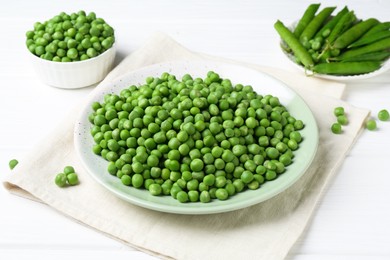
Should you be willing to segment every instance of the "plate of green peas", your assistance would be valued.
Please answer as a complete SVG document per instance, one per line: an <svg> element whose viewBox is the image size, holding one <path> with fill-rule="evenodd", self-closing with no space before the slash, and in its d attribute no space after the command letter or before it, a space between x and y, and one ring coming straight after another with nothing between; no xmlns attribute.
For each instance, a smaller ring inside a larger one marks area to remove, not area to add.
<svg viewBox="0 0 390 260"><path fill-rule="evenodd" d="M162 212L181 214L210 214L227 212L251 206L269 199L282 192L299 180L310 165L316 153L319 139L316 121L310 109L301 97L286 85L271 76L252 69L227 63L199 61L177 61L152 65L129 73L111 83L101 86L99 91L90 96L75 126L74 132L76 152L91 177L116 196L135 205Z"/></svg>
<svg viewBox="0 0 390 260"><path fill-rule="evenodd" d="M290 26L284 24L279 20L273 25L281 38L280 46L283 52L293 64L308 75L334 80L347 81L366 79L382 74L390 69L390 22L386 21L381 21L373 17L365 19L359 18L357 14L347 6L339 9L335 6L329 6L321 8L320 4L311 4L306 9L301 18Z"/></svg>

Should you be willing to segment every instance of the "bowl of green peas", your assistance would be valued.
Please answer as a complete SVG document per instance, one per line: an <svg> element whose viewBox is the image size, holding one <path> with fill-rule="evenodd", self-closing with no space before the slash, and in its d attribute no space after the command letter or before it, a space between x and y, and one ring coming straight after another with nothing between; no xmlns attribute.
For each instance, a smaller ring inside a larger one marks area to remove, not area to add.
<svg viewBox="0 0 390 260"><path fill-rule="evenodd" d="M358 18L355 12L346 6L338 10L336 6L328 6L321 9L319 4L311 4L306 9L301 18L290 26L284 24L279 20L273 25L281 38L280 46L284 54L297 67L308 75L334 80L346 81L366 79L379 75L387 71L390 67L389 56L390 58L390 22L384 22L372 17L365 19Z"/></svg>
<svg viewBox="0 0 390 260"><path fill-rule="evenodd" d="M312 162L317 150L319 137L316 121L310 109L299 95L273 77L245 67L225 63L201 61L176 61L152 65L129 73L113 82L101 86L100 91L90 96L75 125L74 134L75 147L81 162L91 177L114 195L135 205L158 211L181 214L209 214L226 212L251 206L269 199L284 191L302 177Z"/></svg>
<svg viewBox="0 0 390 260"><path fill-rule="evenodd" d="M34 68L43 82L51 86L60 88L73 89L85 87L92 85L102 80L112 68L116 54L114 29L102 18L97 17L94 12L87 13L82 10L77 12L68 14L64 12L59 13L50 19L43 22L36 22L31 30L26 32L26 45Z"/></svg>

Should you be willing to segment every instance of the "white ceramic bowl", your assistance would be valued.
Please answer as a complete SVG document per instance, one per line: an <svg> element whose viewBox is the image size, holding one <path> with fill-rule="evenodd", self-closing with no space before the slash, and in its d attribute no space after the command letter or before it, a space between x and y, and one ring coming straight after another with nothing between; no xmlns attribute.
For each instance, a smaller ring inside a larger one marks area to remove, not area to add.
<svg viewBox="0 0 390 260"><path fill-rule="evenodd" d="M73 89L86 87L94 84L102 80L112 68L116 52L115 44L108 50L96 57L82 61L72 62L55 62L46 60L36 56L29 52L33 66L41 80L50 86L67 89Z"/></svg>
<svg viewBox="0 0 390 260"><path fill-rule="evenodd" d="M330 80L339 81L350 82L363 80L368 79L375 77L384 73L388 73L390 69L390 58L383 62L381 67L377 70L369 73L354 75L330 75L326 74L314 73L310 71L305 70L305 68L301 65L296 63L294 55L285 51L281 46L281 44L285 44L279 37L279 44L280 48L290 64L306 75ZM287 27L291 30L294 29L298 22L297 20Z"/></svg>

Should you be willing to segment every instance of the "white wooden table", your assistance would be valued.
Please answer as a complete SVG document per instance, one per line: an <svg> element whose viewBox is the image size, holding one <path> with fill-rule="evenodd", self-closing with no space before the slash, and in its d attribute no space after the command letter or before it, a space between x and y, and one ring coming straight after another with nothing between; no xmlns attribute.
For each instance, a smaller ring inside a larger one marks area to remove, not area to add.
<svg viewBox="0 0 390 260"><path fill-rule="evenodd" d="M21 158L44 138L61 120L73 106L91 91L92 87L75 90L63 90L50 87L40 82L28 60L25 45L25 32L31 28L34 22L48 19L62 11L71 12L82 10L96 12L98 16L105 18L116 30L118 53L117 62L142 45L145 40L157 31L166 33L192 50L233 59L295 71L293 67L285 62L278 47L278 38L272 25L278 19L289 23L298 18L311 1L272 0L268 1L191 0L187 1L174 0L158 1L146 0L118 1L96 0L76 0L60 1L38 0L1 1L0 17L1 26L0 55L0 171L2 175L8 170L8 161L13 158ZM316 259L336 260L369 259L390 259L390 188L390 174L388 166L390 155L390 122L380 124L377 132L364 131L325 193L309 226L290 253L289 259L299 260ZM0 259L53 259L84 258L105 259L109 258L155 259L115 241L72 221L44 205L14 196L0 188ZM348 84L344 99L356 106L371 109L374 115L382 108L390 109L390 72L376 79L355 84ZM383 21L389 20L390 2L383 0L370 1L366 0L336 1L322 1L323 6L346 4L362 18L376 17Z"/></svg>

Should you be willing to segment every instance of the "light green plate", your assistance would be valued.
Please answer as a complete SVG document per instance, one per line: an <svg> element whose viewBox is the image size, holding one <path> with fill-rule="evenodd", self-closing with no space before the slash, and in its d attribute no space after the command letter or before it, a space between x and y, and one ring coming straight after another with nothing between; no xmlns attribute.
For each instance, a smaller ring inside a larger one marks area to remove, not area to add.
<svg viewBox="0 0 390 260"><path fill-rule="evenodd" d="M299 95L279 81L272 77L249 68L224 63L210 62L178 61L153 65L127 74L110 84L99 87L99 91L94 93L90 96L86 106L83 110L75 127L74 137L76 150L85 168L94 179L117 196L133 204L150 209L165 212L183 214L208 214L226 212L239 209L257 204L271 198L287 189L301 177L310 165L316 153L319 138L317 124L310 109ZM124 186L118 178L107 173L107 161L96 155L92 152L93 140L90 134L91 125L88 120L88 115L92 112L91 105L94 101L103 101L104 94L111 93L119 93L122 89L134 84L135 85L143 84L148 76L159 77L164 71L173 74L178 78L187 73L195 77L204 78L209 70L216 72L223 78L228 78L235 84L251 85L258 94L271 94L277 96L295 118L303 120L305 127L301 132L303 139L299 149L295 153L294 163L287 167L285 172L276 179L265 183L257 190L248 190L235 195L225 201L214 200L209 203L181 203L169 196L152 196L147 190Z"/></svg>

